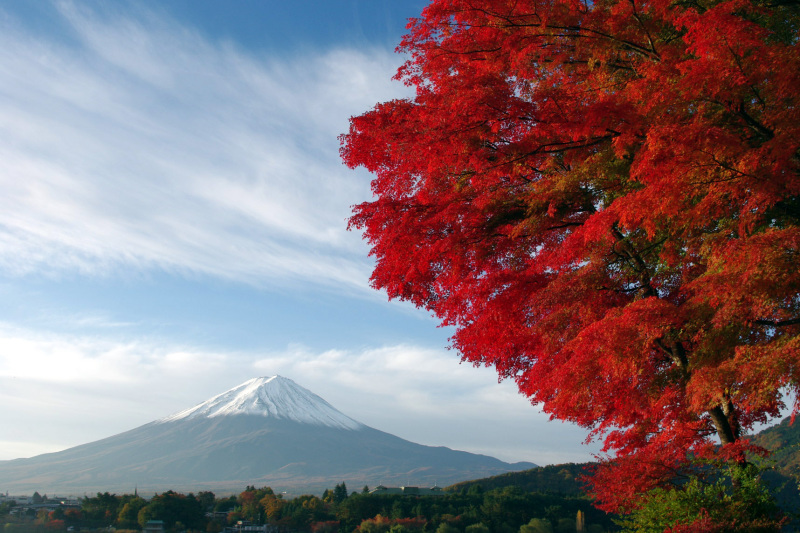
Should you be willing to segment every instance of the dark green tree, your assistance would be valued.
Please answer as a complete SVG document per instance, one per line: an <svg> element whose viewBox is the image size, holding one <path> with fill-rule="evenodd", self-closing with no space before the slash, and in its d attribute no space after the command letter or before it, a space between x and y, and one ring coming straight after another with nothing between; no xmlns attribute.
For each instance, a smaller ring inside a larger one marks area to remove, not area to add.
<svg viewBox="0 0 800 533"><path fill-rule="evenodd" d="M149 520L162 520L167 529L173 529L178 522L189 528L198 529L204 525L205 519L203 511L199 502L192 494L187 496L170 490L162 494L154 496L147 505L140 510L137 517L139 525L144 527Z"/></svg>
<svg viewBox="0 0 800 533"><path fill-rule="evenodd" d="M345 482L336 485L333 492L333 500L335 504L338 504L345 500L348 496L347 490Z"/></svg>
<svg viewBox="0 0 800 533"><path fill-rule="evenodd" d="M232 510L236 507L237 503L237 496L230 496L226 498L216 499L213 509L216 512L228 512Z"/></svg>
<svg viewBox="0 0 800 533"><path fill-rule="evenodd" d="M209 491L199 491L196 497L204 511L210 511L214 509L216 499L214 493Z"/></svg>
<svg viewBox="0 0 800 533"><path fill-rule="evenodd" d="M102 493L97 492L96 497L90 497L82 500L81 507L84 517L92 521L107 521L109 526L117 517L120 509L121 498L108 492Z"/></svg>

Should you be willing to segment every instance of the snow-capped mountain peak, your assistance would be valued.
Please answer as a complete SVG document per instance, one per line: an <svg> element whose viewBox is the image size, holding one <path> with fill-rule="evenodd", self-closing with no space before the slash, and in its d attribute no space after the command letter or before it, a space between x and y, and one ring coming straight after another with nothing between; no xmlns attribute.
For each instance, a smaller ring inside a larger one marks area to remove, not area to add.
<svg viewBox="0 0 800 533"><path fill-rule="evenodd" d="M340 412L320 397L289 379L277 375L270 377L261 377L252 379L193 407L161 419L157 422L168 422L196 418L210 418L224 416L247 415L255 415L295 421L303 423L328 426L346 429L358 429L365 426Z"/></svg>

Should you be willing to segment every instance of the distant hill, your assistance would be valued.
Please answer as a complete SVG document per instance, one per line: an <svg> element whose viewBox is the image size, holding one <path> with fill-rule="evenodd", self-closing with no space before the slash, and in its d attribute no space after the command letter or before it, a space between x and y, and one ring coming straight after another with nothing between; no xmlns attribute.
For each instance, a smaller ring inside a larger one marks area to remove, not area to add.
<svg viewBox="0 0 800 533"><path fill-rule="evenodd" d="M797 488L800 483L800 418L792 425L788 417L776 425L770 427L751 437L753 443L770 451L770 457L758 463L768 468L764 477L777 495L778 499L786 509L800 509L800 493ZM565 494L584 494L583 486L580 480L593 463L567 464L551 465L479 479L461 482L449 486L446 490L458 492L477 485L485 490L500 489L511 486L516 486L526 491L537 492L549 492Z"/></svg>
<svg viewBox="0 0 800 533"><path fill-rule="evenodd" d="M800 418L793 424L788 416L780 424L770 427L750 438L753 443L770 451L771 455L767 458L757 462L761 465L769 468L762 476L768 482L780 505L786 510L796 512L800 507L800 493L797 488L800 483Z"/></svg>
<svg viewBox="0 0 800 533"><path fill-rule="evenodd" d="M769 460L777 471L786 476L792 477L800 481L800 418L792 425L790 417L786 417L781 423L766 429L752 437L752 442L772 452Z"/></svg>
<svg viewBox="0 0 800 533"><path fill-rule="evenodd" d="M455 491L468 490L473 486L478 485L484 490L500 489L511 486L520 487L523 491L548 493L548 492L573 495L585 493L580 479L585 473L586 468L593 463L566 463L562 464L544 466L526 470L506 473L490 477L457 483L447 487L447 491Z"/></svg>
<svg viewBox="0 0 800 533"><path fill-rule="evenodd" d="M160 491L171 489L192 491L205 490L239 490L246 485L269 486L292 493L320 492L342 481L353 487L380 483L425 485L444 484L533 467L532 463L509 464L492 457L439 447L423 446L364 425L342 414L321 398L286 378L275 376L251 380L194 407L121 434L59 452L26 459L0 461L0 492L30 493L34 491L72 494L101 491Z"/></svg>

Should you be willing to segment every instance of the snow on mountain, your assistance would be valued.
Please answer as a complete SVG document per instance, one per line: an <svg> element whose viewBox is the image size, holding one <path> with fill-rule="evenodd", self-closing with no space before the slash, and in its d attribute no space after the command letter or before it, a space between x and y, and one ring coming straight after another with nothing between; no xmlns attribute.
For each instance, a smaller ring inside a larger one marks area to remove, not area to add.
<svg viewBox="0 0 800 533"><path fill-rule="evenodd" d="M257 415L315 425L354 430L363 428L363 425L340 412L320 397L289 379L277 375L270 377L261 377L252 379L193 407L160 419L157 423L163 423L198 418L209 418L239 415Z"/></svg>
<svg viewBox="0 0 800 533"><path fill-rule="evenodd" d="M286 378L276 376L251 380L194 407L116 435L61 451L24 459L0 462L0 483L4 489L22 493L44 490L72 493L133 490L133 486L158 493L168 489L191 491L206 490L237 492L246 485L281 487L299 494L319 492L345 480L349 486L373 485L378 483L427 485L452 483L536 467L531 463L506 463L494 458L438 446L421 445L361 424L339 412L321 398Z"/></svg>

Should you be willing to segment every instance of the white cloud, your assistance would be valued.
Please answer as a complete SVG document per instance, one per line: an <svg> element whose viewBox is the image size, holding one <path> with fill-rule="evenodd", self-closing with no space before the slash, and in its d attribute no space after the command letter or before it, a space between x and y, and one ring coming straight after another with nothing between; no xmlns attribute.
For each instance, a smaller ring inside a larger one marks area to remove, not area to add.
<svg viewBox="0 0 800 533"><path fill-rule="evenodd" d="M422 444L437 445L492 455L508 461L561 462L589 458L592 449L580 445L586 433L569 426L548 422L546 417L517 394L512 383L498 384L492 371L458 364L452 352L408 345L356 350L315 352L298 345L276 354L216 351L183 345L172 345L159 339L122 341L36 332L0 324L0 405L12 407L0 409L0 427L15 428L0 444L0 459L9 459L28 442L40 443L28 455L39 453L47 442L51 451L106 437L184 409L255 376L281 374L323 397L344 413L368 425Z"/></svg>
<svg viewBox="0 0 800 533"><path fill-rule="evenodd" d="M294 282L366 292L370 261L359 235L344 230L350 205L369 197L368 177L348 171L339 163L337 135L347 129L347 118L408 90L389 81L400 59L386 50L333 50L264 58L227 44L210 43L197 33L152 13L113 12L113 5L100 14L78 4L64 3L58 6L72 36L31 33L8 18L0 21L0 261L3 277L33 273L68 278L74 274L132 276L158 268L182 274L197 273L260 286L283 287ZM325 398L343 412L371 426L417 442L492 454L506 460L571 460L590 451L579 446L585 433L555 425L517 394L512 383L498 384L493 371L459 364L455 352L410 345L315 351L296 344L279 353L258 353L186 344L154 337L111 337L137 328L114 319L115 312L101 309L74 316L74 331L100 330L99 337L35 331L0 322L0 459L63 448L115 434L185 408L258 375L283 374ZM64 331L58 315L37 323Z"/></svg>
<svg viewBox="0 0 800 533"><path fill-rule="evenodd" d="M345 232L349 206L368 196L367 177L347 171L339 162L337 135L346 130L348 117L407 90L389 80L400 58L384 50L337 50L278 58L253 56L230 45L208 43L199 35L151 13L101 15L66 2L59 9L76 37L75 43L43 39L8 23L0 30L0 188L0 268L13 275L33 272L105 274L120 268L193 271L259 285L300 281L365 289L369 266L360 236Z"/></svg>

